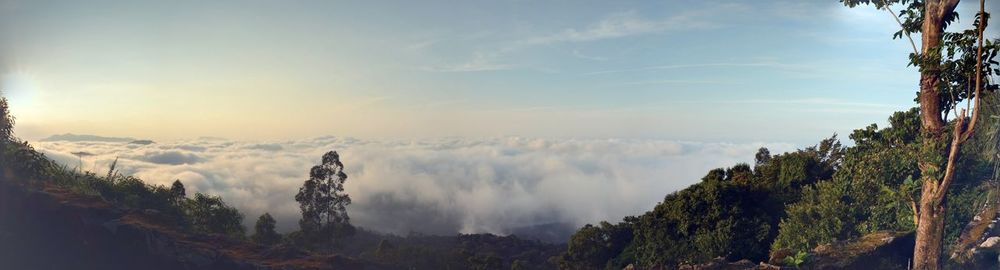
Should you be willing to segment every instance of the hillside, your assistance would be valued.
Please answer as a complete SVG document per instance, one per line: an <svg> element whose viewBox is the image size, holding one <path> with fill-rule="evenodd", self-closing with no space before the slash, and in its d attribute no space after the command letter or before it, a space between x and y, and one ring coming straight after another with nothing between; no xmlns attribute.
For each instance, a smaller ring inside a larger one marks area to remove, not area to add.
<svg viewBox="0 0 1000 270"><path fill-rule="evenodd" d="M340 237L335 241L320 241L299 231L281 235L270 229L275 238L264 244L257 236L263 232L258 228L250 235L242 224L243 214L216 196L199 193L188 196L179 180L170 187L150 185L135 177L120 175L112 164L106 177L61 166L9 134L0 139L0 221L0 261L13 269L414 269L551 269L555 267L547 260L565 250L563 246L509 236L482 234L447 236L429 236L421 235L395 236L352 227L356 232ZM0 105L0 127L8 131L11 123L5 110Z"/></svg>
<svg viewBox="0 0 1000 270"><path fill-rule="evenodd" d="M317 256L289 247L266 247L233 240L221 235L200 235L183 232L162 222L163 216L155 210L126 209L112 205L98 197L77 194L67 189L45 184L36 186L19 184L8 170L0 182L0 259L8 269L388 269L384 266L336 255Z"/></svg>

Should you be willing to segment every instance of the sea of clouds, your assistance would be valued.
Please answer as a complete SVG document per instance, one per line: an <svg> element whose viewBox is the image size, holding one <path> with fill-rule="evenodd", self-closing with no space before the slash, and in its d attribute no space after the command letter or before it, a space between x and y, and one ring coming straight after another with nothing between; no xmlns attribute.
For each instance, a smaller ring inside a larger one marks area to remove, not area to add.
<svg viewBox="0 0 1000 270"><path fill-rule="evenodd" d="M414 232L429 234L484 233L508 234L512 228L557 223L576 226L640 214L650 209L667 194L697 182L710 169L751 161L758 147L768 147L774 153L792 150L795 145L752 143L707 143L636 139L542 139L511 137L472 139L466 138L376 141L337 137L321 137L310 139L274 142L252 142L205 138L148 144L69 140L32 142L34 146L51 158L72 168L80 166L81 162L73 153L83 151L94 155L83 157L81 168L103 174L115 157L119 158L118 168L123 174L136 176L152 184L168 185L178 178L186 185L189 195L199 192L217 195L246 214L246 224L251 225L260 213L269 212L277 219L279 231L296 229L299 211L293 196L325 151L337 150L340 154L349 178L344 186L354 203L347 208L354 224L379 231L403 234Z"/></svg>

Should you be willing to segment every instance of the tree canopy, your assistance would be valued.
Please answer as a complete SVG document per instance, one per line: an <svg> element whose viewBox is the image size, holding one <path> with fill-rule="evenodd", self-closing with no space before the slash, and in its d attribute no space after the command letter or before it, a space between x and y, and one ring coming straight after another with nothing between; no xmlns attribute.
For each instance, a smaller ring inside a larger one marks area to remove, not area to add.
<svg viewBox="0 0 1000 270"><path fill-rule="evenodd" d="M344 186L347 176L343 171L344 166L337 151L330 151L323 155L321 164L311 167L309 179L305 181L294 199L300 203L302 218L299 223L303 233L320 237L331 241L354 233L345 207L351 203L349 195L344 192Z"/></svg>

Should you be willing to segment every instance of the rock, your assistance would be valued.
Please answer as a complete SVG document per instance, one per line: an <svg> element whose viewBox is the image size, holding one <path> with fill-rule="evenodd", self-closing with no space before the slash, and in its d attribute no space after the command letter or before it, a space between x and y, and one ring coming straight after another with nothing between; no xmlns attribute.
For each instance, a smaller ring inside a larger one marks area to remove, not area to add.
<svg viewBox="0 0 1000 270"><path fill-rule="evenodd" d="M882 231L874 233L855 239L818 246L811 252L806 264L806 269L905 269L913 252L914 236L912 232L907 233Z"/></svg>
<svg viewBox="0 0 1000 270"><path fill-rule="evenodd" d="M113 219L105 222L101 224L101 226L113 234L116 234L118 230L118 227L122 225L122 224L120 219Z"/></svg>
<svg viewBox="0 0 1000 270"><path fill-rule="evenodd" d="M758 268L756 269L763 270L780 270L784 269L789 270L794 270L797 268L791 267L782 267L762 262L761 262Z"/></svg>
<svg viewBox="0 0 1000 270"><path fill-rule="evenodd" d="M988 238L979 245L980 248L997 248L1000 243L1000 237L994 236Z"/></svg>
<svg viewBox="0 0 1000 270"><path fill-rule="evenodd" d="M740 270L759 269L759 265L752 262L748 260L743 260L732 262L727 261L720 257L708 262L700 264L688 265L680 265L678 269L685 270Z"/></svg>
<svg viewBox="0 0 1000 270"><path fill-rule="evenodd" d="M769 257L768 264L773 265L782 265L784 262L785 258L790 257L788 256L792 256L795 254L789 249L780 249L773 252L769 255Z"/></svg>

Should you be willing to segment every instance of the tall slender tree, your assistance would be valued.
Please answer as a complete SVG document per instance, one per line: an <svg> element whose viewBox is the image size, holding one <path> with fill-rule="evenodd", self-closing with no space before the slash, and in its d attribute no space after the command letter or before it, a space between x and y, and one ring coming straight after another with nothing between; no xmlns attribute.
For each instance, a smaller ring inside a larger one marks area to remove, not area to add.
<svg viewBox="0 0 1000 270"><path fill-rule="evenodd" d="M344 167L336 151L330 151L322 156L322 163L311 168L310 177L299 190L295 198L300 204L302 215L300 226L303 232L312 235L316 235L331 240L352 232L346 208L351 202L350 197L344 191L344 186L347 176L343 171Z"/></svg>
<svg viewBox="0 0 1000 270"><path fill-rule="evenodd" d="M997 88L988 82L985 77L997 72L996 61L991 61L997 50L996 41L984 45L983 30L989 17L985 10L984 0L980 0L980 10L976 17L973 30L951 33L945 31L947 26L958 18L956 10L960 0L839 0L850 8L860 5L871 5L889 12L902 28L893 38L907 36L914 50L910 57L912 64L920 68L920 88L917 99L920 109L922 145L917 159L921 174L921 193L919 201L912 203L917 224L913 269L940 269L944 226L946 195L954 177L956 159L963 144L973 136L978 120L982 95ZM920 32L921 47L918 49L910 34ZM892 11L891 6L898 4L905 7L898 14ZM963 109L958 109L964 99L968 101ZM954 121L948 121L949 114ZM947 126L952 124L950 133Z"/></svg>

